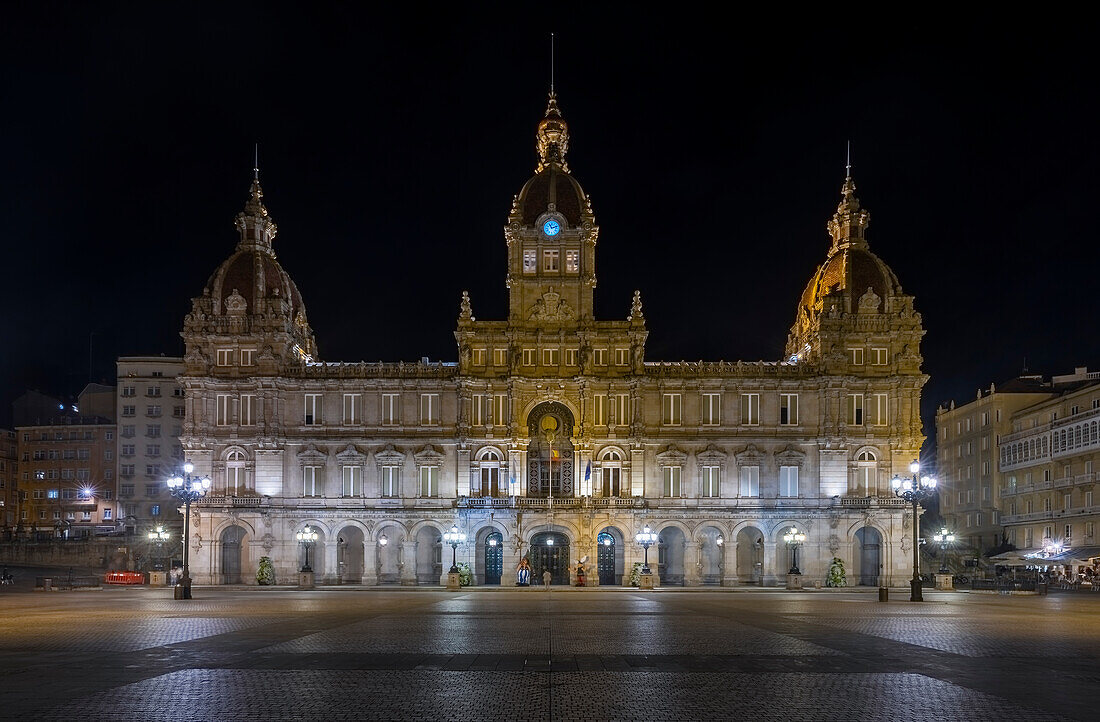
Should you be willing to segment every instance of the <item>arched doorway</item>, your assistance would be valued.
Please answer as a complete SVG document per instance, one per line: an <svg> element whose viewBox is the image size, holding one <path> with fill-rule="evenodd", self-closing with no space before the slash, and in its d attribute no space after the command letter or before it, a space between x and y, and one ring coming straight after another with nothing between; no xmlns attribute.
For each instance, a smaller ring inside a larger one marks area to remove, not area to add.
<svg viewBox="0 0 1100 722"><path fill-rule="evenodd" d="M701 583L705 585L720 585L722 580L723 566L723 548L725 541L720 530L716 527L708 526L703 529L700 534L701 547L700 552L701 574Z"/></svg>
<svg viewBox="0 0 1100 722"><path fill-rule="evenodd" d="M597 535L597 568L600 586L609 585L613 586L617 585L622 577L623 561L623 554L622 545L617 543L616 535L610 528L606 528Z"/></svg>
<svg viewBox="0 0 1100 722"><path fill-rule="evenodd" d="M442 558L441 535L439 531L433 527L425 526L418 531L416 537L416 579L418 585L438 585L442 576Z"/></svg>
<svg viewBox="0 0 1100 722"><path fill-rule="evenodd" d="M858 567L855 571L859 578L859 585L868 586L878 586L878 579L881 572L881 535L878 530L872 527L864 527L857 530L855 535L857 552L856 556Z"/></svg>
<svg viewBox="0 0 1100 722"><path fill-rule="evenodd" d="M531 497L574 497L574 448L571 440L574 426L574 417L565 405L557 402L547 402L537 406L528 416L528 431L529 435L527 493Z"/></svg>
<svg viewBox="0 0 1100 722"><path fill-rule="evenodd" d="M666 586L684 586L684 563L685 535L678 527L669 527L662 530L659 535L658 572L661 585Z"/></svg>
<svg viewBox="0 0 1100 722"><path fill-rule="evenodd" d="M355 526L346 526L338 533L337 552L337 573L342 583L358 584L362 582L363 572L363 566L364 536L362 530Z"/></svg>
<svg viewBox="0 0 1100 722"><path fill-rule="evenodd" d="M754 527L745 527L738 532L736 540L737 575L740 583L745 584L762 584L763 574L763 556L764 548L762 532Z"/></svg>
<svg viewBox="0 0 1100 722"><path fill-rule="evenodd" d="M378 572L378 580L380 584L400 584L401 557L402 543L404 541L403 530L394 526L388 526L381 529L377 539L376 552L376 561Z"/></svg>
<svg viewBox="0 0 1100 722"><path fill-rule="evenodd" d="M544 532L535 535L530 543L529 559L532 569L532 584L542 584L543 572L549 570L552 576L552 584L568 586L570 580L569 571L569 542L567 537L563 534L555 532Z"/></svg>
<svg viewBox="0 0 1100 722"><path fill-rule="evenodd" d="M485 537L483 558L484 568L484 585L500 585L503 572L503 535L499 532L492 532Z"/></svg>
<svg viewBox="0 0 1100 722"><path fill-rule="evenodd" d="M245 531L242 527L234 525L227 528L221 533L221 565L223 584L242 584L242 547L245 535Z"/></svg>

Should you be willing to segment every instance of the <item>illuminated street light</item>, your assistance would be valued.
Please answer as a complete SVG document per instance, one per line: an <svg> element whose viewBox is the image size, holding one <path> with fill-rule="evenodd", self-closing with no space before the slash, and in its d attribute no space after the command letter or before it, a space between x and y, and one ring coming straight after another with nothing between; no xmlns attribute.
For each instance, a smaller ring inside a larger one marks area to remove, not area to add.
<svg viewBox="0 0 1100 722"><path fill-rule="evenodd" d="M912 504L913 512L913 576L911 580L911 594L910 601L918 602L923 600L922 584L919 569L919 517L917 508L919 503L935 494L937 482L934 477L928 476L922 478L920 474L920 463L914 459L909 468L913 478L903 478L897 475L893 477L891 484L896 496Z"/></svg>
<svg viewBox="0 0 1100 722"><path fill-rule="evenodd" d="M310 551L315 544L318 538L318 532L308 525L294 535L301 546L302 545L305 551L304 565L300 571L303 572L312 572L310 561Z"/></svg>
<svg viewBox="0 0 1100 722"><path fill-rule="evenodd" d="M184 559L183 576L180 582L180 593L175 596L179 599L191 599L191 579L189 575L189 531L190 509L191 503L205 495L211 487L211 480L207 477L191 476L195 466L188 460L183 466L182 475L178 474L168 479L167 484L170 495L183 502L185 506L184 523Z"/></svg>
<svg viewBox="0 0 1100 722"><path fill-rule="evenodd" d="M792 565L788 573L792 575L800 575L801 573L798 567L797 558L798 547L805 541L806 535L795 527L790 527L788 531L783 538L792 554Z"/></svg>
<svg viewBox="0 0 1100 722"><path fill-rule="evenodd" d="M163 546L170 538L171 534L160 525L157 525L154 530L148 532L147 536L151 544L153 544L157 554L157 558L163 560ZM164 569L161 565L158 570Z"/></svg>
<svg viewBox="0 0 1100 722"><path fill-rule="evenodd" d="M955 542L956 538L955 534L949 532L945 526L938 534L933 535L933 539L941 546L941 565L939 573L944 574L950 573L947 563L947 555L949 547Z"/></svg>
<svg viewBox="0 0 1100 722"><path fill-rule="evenodd" d="M648 564L648 551L649 547L658 542L658 534L651 531L650 527L646 525L643 530L635 535L635 540L644 548L644 562L641 574L652 574L651 570Z"/></svg>
<svg viewBox="0 0 1100 722"><path fill-rule="evenodd" d="M456 574L460 572L457 566L456 556L457 546L465 541L466 537L464 533L460 532L456 525L452 525L451 529L443 535L444 542L452 546L452 565L448 573Z"/></svg>

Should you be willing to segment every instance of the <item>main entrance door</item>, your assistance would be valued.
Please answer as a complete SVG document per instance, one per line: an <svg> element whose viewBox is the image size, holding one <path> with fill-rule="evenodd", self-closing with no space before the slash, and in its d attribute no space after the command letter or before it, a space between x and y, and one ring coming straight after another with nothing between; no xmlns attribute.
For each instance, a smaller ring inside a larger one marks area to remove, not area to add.
<svg viewBox="0 0 1100 722"><path fill-rule="evenodd" d="M552 577L552 585L569 585L569 545L568 540L563 534L551 532L545 532L533 536L529 556L532 568L532 585L538 585L542 584L544 570L550 570Z"/></svg>
<svg viewBox="0 0 1100 722"><path fill-rule="evenodd" d="M245 532L240 526L231 526L224 530L221 536L222 546L222 571L225 584L241 584L241 542Z"/></svg>
<svg viewBox="0 0 1100 722"><path fill-rule="evenodd" d="M539 405L530 414L528 420L529 430L527 495L533 497L574 497L574 449L571 440L574 424L572 413L562 403L548 402Z"/></svg>
<svg viewBox="0 0 1100 722"><path fill-rule="evenodd" d="M881 567L881 536L877 529L870 527L863 527L856 532L856 537L860 552L859 559L860 567L858 571L860 580L859 584L865 586L877 586Z"/></svg>
<svg viewBox="0 0 1100 722"><path fill-rule="evenodd" d="M503 571L503 537L498 531L488 535L485 540L484 563L485 585L500 585Z"/></svg>
<svg viewBox="0 0 1100 722"><path fill-rule="evenodd" d="M597 537L598 550L597 557L597 563L599 582L601 586L609 585L613 586L617 584L616 577L616 553L614 537L610 533L602 532Z"/></svg>

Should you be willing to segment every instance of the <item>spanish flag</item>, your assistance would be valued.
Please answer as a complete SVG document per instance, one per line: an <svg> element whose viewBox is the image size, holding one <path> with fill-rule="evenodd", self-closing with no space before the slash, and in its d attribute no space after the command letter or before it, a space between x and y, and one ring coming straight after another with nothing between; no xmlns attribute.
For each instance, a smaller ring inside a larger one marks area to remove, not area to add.
<svg viewBox="0 0 1100 722"><path fill-rule="evenodd" d="M551 448L551 461L559 461L561 457L559 449Z"/></svg>

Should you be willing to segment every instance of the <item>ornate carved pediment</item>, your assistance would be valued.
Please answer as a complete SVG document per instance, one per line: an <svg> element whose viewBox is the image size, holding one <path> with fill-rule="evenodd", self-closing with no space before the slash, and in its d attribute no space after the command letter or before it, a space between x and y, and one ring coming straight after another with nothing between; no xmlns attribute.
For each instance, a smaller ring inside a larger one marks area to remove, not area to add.
<svg viewBox="0 0 1100 722"><path fill-rule="evenodd" d="M301 465L323 465L327 460L327 454L323 451L317 448L314 444L310 443L302 450L298 452L297 457Z"/></svg>
<svg viewBox="0 0 1100 722"><path fill-rule="evenodd" d="M728 455L716 447L715 445L711 444L703 451L695 455L700 466L724 466L727 460Z"/></svg>
<svg viewBox="0 0 1100 722"><path fill-rule="evenodd" d="M876 294L872 287L868 287L866 292L859 298L858 305L858 313L862 314L873 313L878 313L881 301L881 297Z"/></svg>
<svg viewBox="0 0 1100 722"><path fill-rule="evenodd" d="M672 444L666 450L656 455L657 462L661 466L682 466L687 457L687 454Z"/></svg>
<svg viewBox="0 0 1100 722"><path fill-rule="evenodd" d="M801 451L789 445L783 451L779 452L775 455L779 464L785 466L794 466L803 467L805 460L805 454Z"/></svg>
<svg viewBox="0 0 1100 722"><path fill-rule="evenodd" d="M341 464L350 465L362 465L366 459L366 455L358 450L353 444L348 444L348 446L336 454L336 458Z"/></svg>
<svg viewBox="0 0 1100 722"><path fill-rule="evenodd" d="M760 451L755 445L749 444L744 450L736 454L736 458L738 466L760 466L763 462L766 456L765 452Z"/></svg>
<svg viewBox="0 0 1100 722"><path fill-rule="evenodd" d="M571 321L576 319L576 313L568 303L562 299L552 286L535 303L530 310L528 318L533 321Z"/></svg>
<svg viewBox="0 0 1100 722"><path fill-rule="evenodd" d="M406 456L403 452L397 451L392 444L387 444L382 450L375 452L374 458L376 463L381 466L403 466Z"/></svg>
<svg viewBox="0 0 1100 722"><path fill-rule="evenodd" d="M444 454L435 447L431 445L427 445L413 455L418 466L431 466L441 464L444 459Z"/></svg>
<svg viewBox="0 0 1100 722"><path fill-rule="evenodd" d="M231 316L239 316L246 314L247 302L245 298L239 294L238 290L234 288L231 293L224 301L226 308L227 314Z"/></svg>

